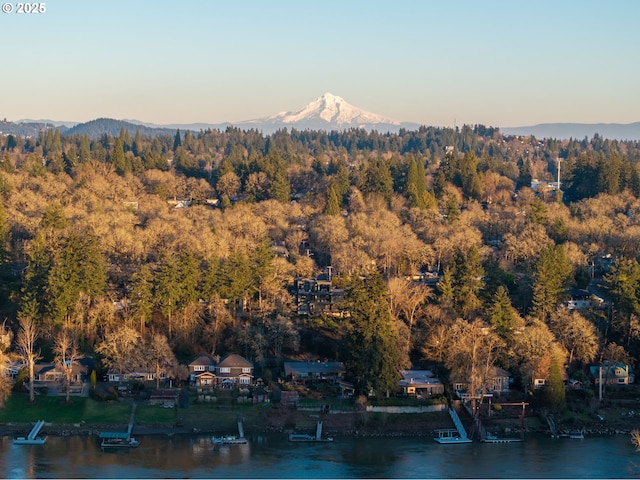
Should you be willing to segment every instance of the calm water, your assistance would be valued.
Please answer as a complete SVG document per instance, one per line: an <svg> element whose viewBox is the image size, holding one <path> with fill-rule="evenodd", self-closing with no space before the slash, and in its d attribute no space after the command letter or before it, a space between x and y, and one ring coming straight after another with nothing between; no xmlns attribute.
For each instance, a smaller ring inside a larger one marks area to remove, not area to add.
<svg viewBox="0 0 640 480"><path fill-rule="evenodd" d="M588 437L583 440L565 439L552 439L546 436L530 436L521 444L494 444L440 445L429 438L398 439L394 438L358 439L337 439L334 443L311 444L289 443L283 435L249 436L250 443L246 445L212 446L209 436L137 436L142 442L139 448L121 452L102 452L97 437L49 438L45 446L14 446L9 438L0 438L0 476L5 478L357 478L640 478L640 453L636 453L628 435Z"/></svg>

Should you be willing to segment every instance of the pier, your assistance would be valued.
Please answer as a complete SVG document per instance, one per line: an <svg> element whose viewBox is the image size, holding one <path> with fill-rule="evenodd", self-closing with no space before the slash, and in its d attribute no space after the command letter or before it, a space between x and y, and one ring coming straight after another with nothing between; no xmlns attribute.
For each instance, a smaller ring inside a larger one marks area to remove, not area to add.
<svg viewBox="0 0 640 480"><path fill-rule="evenodd" d="M43 445L46 441L46 437L38 437L38 434L46 422L43 420L38 420L26 438L24 437L18 437L13 440L13 443L17 445Z"/></svg>
<svg viewBox="0 0 640 480"><path fill-rule="evenodd" d="M135 414L137 403L133 402L130 418L126 432L100 432L99 436L102 440L101 445L102 448L127 448L139 446L140 442L131 436L134 425Z"/></svg>
<svg viewBox="0 0 640 480"><path fill-rule="evenodd" d="M457 413L454 408L450 407L449 409L449 413L456 428L454 429L440 429L435 432L439 435L433 439L440 444L456 444L471 443L472 441L468 436L466 431Z"/></svg>

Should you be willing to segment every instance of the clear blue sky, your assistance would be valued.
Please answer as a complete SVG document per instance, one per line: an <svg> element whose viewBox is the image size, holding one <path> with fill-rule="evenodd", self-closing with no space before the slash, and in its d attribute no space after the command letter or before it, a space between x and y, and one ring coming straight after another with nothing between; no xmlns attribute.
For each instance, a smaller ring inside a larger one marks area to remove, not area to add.
<svg viewBox="0 0 640 480"><path fill-rule="evenodd" d="M99 117L125 118L157 123L175 123L241 121L299 109L326 91L342 97L352 105L398 120L440 126L479 124L503 127L552 122L625 123L640 121L639 2L635 0L529 0L435 0L353 1L345 0L249 1L183 0L47 0L45 13L26 15L0 13L0 43L3 52L0 71L0 117L15 120L25 118L84 121Z"/></svg>

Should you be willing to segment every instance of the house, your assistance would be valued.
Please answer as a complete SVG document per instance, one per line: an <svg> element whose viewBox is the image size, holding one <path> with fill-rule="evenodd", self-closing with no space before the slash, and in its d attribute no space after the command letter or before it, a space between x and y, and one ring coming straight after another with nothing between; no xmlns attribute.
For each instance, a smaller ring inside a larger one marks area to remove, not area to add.
<svg viewBox="0 0 640 480"><path fill-rule="evenodd" d="M343 379L346 371L343 362L336 362L288 361L283 363L286 381L296 384L303 384L313 382L325 382L334 383Z"/></svg>
<svg viewBox="0 0 640 480"><path fill-rule="evenodd" d="M43 363L34 365L34 375L35 383L45 387L48 384L63 383L64 381L65 373L53 363ZM71 383L84 383L88 381L90 372L90 368L88 364L77 360L72 366Z"/></svg>
<svg viewBox="0 0 640 480"><path fill-rule="evenodd" d="M511 373L499 367L493 366L488 371L484 382L485 394L497 394L509 392L512 377ZM468 382L458 381L453 383L454 390L464 393L465 398L471 396L466 391L468 388Z"/></svg>
<svg viewBox="0 0 640 480"><path fill-rule="evenodd" d="M317 315L322 314L337 315L341 315L341 306L344 300L345 293L343 289L335 288L332 283L329 275L321 275L316 278L296 278L294 281L294 291L296 298L297 312L301 315Z"/></svg>
<svg viewBox="0 0 640 480"><path fill-rule="evenodd" d="M435 395L439 395L444 393L444 385L439 379L435 377L431 371L427 370L400 370L401 380L399 380L399 391L401 395L423 397Z"/></svg>
<svg viewBox="0 0 640 480"><path fill-rule="evenodd" d="M591 299L591 295L588 290L578 289L573 289L569 291L569 299L566 304L566 307L571 310L581 310L590 308L592 306Z"/></svg>
<svg viewBox="0 0 640 480"><path fill-rule="evenodd" d="M14 382L20 371L21 370L27 365L23 363L18 361L13 361L15 362L12 362L8 365L7 374Z"/></svg>
<svg viewBox="0 0 640 480"><path fill-rule="evenodd" d="M600 383L600 374L604 383L608 385L626 385L634 383L634 374L631 366L623 363L611 363L606 361L601 365L590 366L589 369L590 376L593 382L597 385Z"/></svg>
<svg viewBox="0 0 640 480"><path fill-rule="evenodd" d="M499 367L494 366L490 369L487 380L489 385L488 384L487 391L494 393L504 393L509 392L510 388L510 384L512 379L511 373Z"/></svg>
<svg viewBox="0 0 640 480"><path fill-rule="evenodd" d="M253 364L238 354L229 354L222 358L215 367L216 383L217 386L228 387L245 386L253 384Z"/></svg>
<svg viewBox="0 0 640 480"><path fill-rule="evenodd" d="M200 354L188 364L191 385L199 387L213 387L216 383L215 367L219 360L219 357L215 357L205 354Z"/></svg>
<svg viewBox="0 0 640 480"><path fill-rule="evenodd" d="M107 374L107 380L110 382L139 382L143 383L156 381L156 371L139 370L125 373L114 371L109 371ZM167 379L167 375L166 372L161 371L158 378L163 381Z"/></svg>
<svg viewBox="0 0 640 480"><path fill-rule="evenodd" d="M34 365L34 384L35 388L44 387L55 390L62 389L65 383L65 372L53 363L43 363ZM93 363L92 359L85 358L74 362L72 366L72 370L69 387L71 395L80 395L84 387L88 382Z"/></svg>

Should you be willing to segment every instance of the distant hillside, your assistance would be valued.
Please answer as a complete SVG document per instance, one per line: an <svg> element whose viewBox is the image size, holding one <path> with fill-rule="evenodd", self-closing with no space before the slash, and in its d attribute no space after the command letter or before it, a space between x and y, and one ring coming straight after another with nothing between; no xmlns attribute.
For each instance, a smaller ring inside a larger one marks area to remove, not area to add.
<svg viewBox="0 0 640 480"><path fill-rule="evenodd" d="M36 137L41 131L49 129L56 128L56 126L50 123L32 122L14 122L3 120L0 123L0 133L6 135L31 136ZM68 128L64 126L59 126L58 128L63 134Z"/></svg>
<svg viewBox="0 0 640 480"><path fill-rule="evenodd" d="M154 136L166 134L170 135L174 135L177 130L168 128L152 128L127 122L126 121L104 118L98 119L76 125L70 129L66 130L65 135L72 135L76 134L83 135L87 135L92 138L97 138L105 134L113 136L118 136L122 128L128 131L131 136L135 135L136 131L139 131L141 135L150 136Z"/></svg>
<svg viewBox="0 0 640 480"><path fill-rule="evenodd" d="M556 123L540 124L532 126L514 127L508 127L500 128L500 131L505 134L528 136L532 135L539 139L546 138L565 139L572 138L581 140L586 137L592 139L596 133L600 136L607 139L628 140L640 140L640 121L635 123L625 124L602 123L594 124L564 123Z"/></svg>

